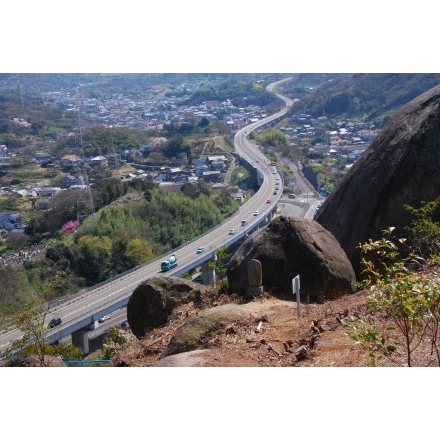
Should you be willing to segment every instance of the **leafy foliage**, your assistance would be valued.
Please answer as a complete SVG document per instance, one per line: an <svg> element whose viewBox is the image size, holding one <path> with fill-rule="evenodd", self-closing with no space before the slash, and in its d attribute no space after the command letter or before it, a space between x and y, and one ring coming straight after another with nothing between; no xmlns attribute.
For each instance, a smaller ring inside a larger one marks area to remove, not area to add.
<svg viewBox="0 0 440 440"><path fill-rule="evenodd" d="M13 341L9 347L2 355L6 358L17 355L35 354L38 358L40 366L46 366L45 357L47 353L46 330L45 322L50 306L50 301L53 296L53 292L60 286L60 280L63 274L59 273L50 281L46 282L42 289L42 298L34 299L27 301L17 314L8 314L0 319L5 328L18 328L22 333L21 337Z"/></svg>
<svg viewBox="0 0 440 440"><path fill-rule="evenodd" d="M352 339L366 348L373 363L378 352L390 356L398 352L402 345L407 367L412 365L412 355L424 340L428 339L436 353L440 365L439 347L437 342L440 316L440 299L438 294L440 287L438 276L433 279L417 273L416 269L425 261L410 251L404 257L399 251L400 246L406 240L393 238L394 228L390 227L385 231L381 240L370 241L359 246L364 255L363 262L367 276L364 284L370 287L370 293L368 297L368 308L375 314L382 314L391 318L395 326L380 331L375 324L366 320L361 322L361 326L353 325L354 321L345 323L352 326L352 331L348 332ZM398 342L403 339L403 343Z"/></svg>
<svg viewBox="0 0 440 440"><path fill-rule="evenodd" d="M125 196L119 198L96 213L94 219L89 218L73 232L70 240L51 246L47 253L47 259L59 268L72 270L77 276L83 277L88 285L95 284L119 273L126 271L190 240L215 226L236 211L237 203L224 191L213 191L203 183L195 185L187 184L182 186L180 192L171 192L151 184L137 184L137 189L130 189Z"/></svg>
<svg viewBox="0 0 440 440"><path fill-rule="evenodd" d="M121 328L119 325L112 327L108 330L107 335L103 342L102 357L103 360L110 360L117 352L119 350L123 348L127 342L127 338L126 338L121 330Z"/></svg>
<svg viewBox="0 0 440 440"><path fill-rule="evenodd" d="M348 118L375 122L381 125L385 124L393 113L403 105L419 95L440 83L440 74L418 74L414 73L404 74L397 73L377 74L366 74L358 73L348 78L344 76L320 83L311 90L303 93L300 100L292 107L292 111L307 113L317 116L325 115L329 117Z"/></svg>
<svg viewBox="0 0 440 440"><path fill-rule="evenodd" d="M208 261L208 266L215 271L216 279L216 284L219 288L219 292L227 290L228 284L226 276L227 270L226 263L230 256L227 252L227 247L223 247L216 250L216 259Z"/></svg>
<svg viewBox="0 0 440 440"><path fill-rule="evenodd" d="M409 239L413 248L417 250L418 253L428 259L436 259L440 254L440 196L438 198L430 202L422 202L420 207L416 208L406 205L405 207L414 217L410 224L406 229L409 235Z"/></svg>
<svg viewBox="0 0 440 440"><path fill-rule="evenodd" d="M265 130L264 130L256 136L257 142L262 144L264 146L270 146L272 147L280 145L288 145L290 142L288 137L283 133L279 130L274 128L270 128Z"/></svg>

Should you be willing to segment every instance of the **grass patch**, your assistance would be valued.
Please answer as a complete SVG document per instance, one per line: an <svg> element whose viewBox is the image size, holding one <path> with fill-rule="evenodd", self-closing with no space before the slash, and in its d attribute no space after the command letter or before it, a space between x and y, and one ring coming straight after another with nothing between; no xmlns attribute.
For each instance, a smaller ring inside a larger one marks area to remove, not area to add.
<svg viewBox="0 0 440 440"><path fill-rule="evenodd" d="M232 172L231 176L231 180L233 184L239 184L247 180L251 175L249 171L244 167L240 166L235 169Z"/></svg>

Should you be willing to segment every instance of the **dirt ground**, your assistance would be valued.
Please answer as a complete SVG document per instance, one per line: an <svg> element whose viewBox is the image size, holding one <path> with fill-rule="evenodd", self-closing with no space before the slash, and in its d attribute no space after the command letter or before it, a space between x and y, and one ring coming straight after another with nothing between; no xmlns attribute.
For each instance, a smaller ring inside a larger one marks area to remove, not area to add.
<svg viewBox="0 0 440 440"><path fill-rule="evenodd" d="M293 297L282 298L265 293L242 306L258 311L259 319L250 319L246 321L226 323L221 329L202 340L196 351L178 355L179 361L164 366L244 367L362 367L371 366L367 351L352 340L347 334L352 328L345 323L353 317L374 319L379 328L385 328L394 323L388 319L370 314L366 306L366 297L368 292L364 290L338 299L320 304L302 304L300 308L300 317L297 316L297 307ZM198 313L193 304L186 304L174 310L167 325L150 333L141 341L135 339L116 355L110 366L152 367L158 362L173 334L189 319L193 318ZM435 354L431 352L431 345L427 343L417 347L412 356L414 366L439 366ZM406 366L406 357L401 343L398 352L391 358L377 354L374 366ZM218 300L219 304L229 302L226 296Z"/></svg>

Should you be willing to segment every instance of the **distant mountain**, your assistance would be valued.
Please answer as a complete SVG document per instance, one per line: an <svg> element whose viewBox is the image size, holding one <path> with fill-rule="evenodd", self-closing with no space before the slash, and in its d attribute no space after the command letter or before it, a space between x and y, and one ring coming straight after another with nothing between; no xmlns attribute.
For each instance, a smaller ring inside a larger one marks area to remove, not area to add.
<svg viewBox="0 0 440 440"><path fill-rule="evenodd" d="M166 85L168 87L183 86L187 83L198 82L202 83L247 81L265 78L277 78L274 74L208 73L125 73L121 74L103 73L84 74L80 73L41 73L37 74L21 73L2 73L0 77L0 92L12 92L32 96L63 90L75 90L79 85L84 93L89 94L97 90L103 94L121 92L136 94L143 91L147 87Z"/></svg>
<svg viewBox="0 0 440 440"><path fill-rule="evenodd" d="M307 113L316 116L322 116L344 118L351 118L366 121L375 121L382 127L400 107L431 88L440 84L440 74L434 73L415 73L363 74L359 73L332 79L322 82L312 89L306 90L299 88L297 84L291 84L290 95L294 97L299 97L300 101L296 103L293 111ZM290 86L286 83L286 89Z"/></svg>
<svg viewBox="0 0 440 440"><path fill-rule="evenodd" d="M89 83L94 83L101 80L101 74L56 73L46 74L10 73L0 75L0 92L22 93L23 95L34 96L41 96L41 94L60 90L71 89L80 84Z"/></svg>

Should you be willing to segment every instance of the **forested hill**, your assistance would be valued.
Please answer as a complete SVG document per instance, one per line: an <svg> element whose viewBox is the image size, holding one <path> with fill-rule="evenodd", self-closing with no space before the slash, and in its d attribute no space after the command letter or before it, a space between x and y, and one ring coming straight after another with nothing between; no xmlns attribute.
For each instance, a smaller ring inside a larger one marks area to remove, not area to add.
<svg viewBox="0 0 440 440"><path fill-rule="evenodd" d="M373 121L382 126L386 123L392 114L399 108L416 97L440 83L440 74L421 73L390 73L378 74L370 73L366 74L358 73L347 77L329 80L318 85L311 90L303 91L295 89L295 83L286 83L284 90L294 97L300 97L294 108L294 112L302 112L316 116L322 116L344 118L352 118L365 121Z"/></svg>
<svg viewBox="0 0 440 440"><path fill-rule="evenodd" d="M157 87L170 90L174 94L192 94L193 88L200 85L217 83L230 85L242 82L250 82L263 79L269 81L280 79L280 75L272 74L198 73L125 73L121 74L103 73L0 73L0 92L11 92L31 96L41 96L41 94L63 90L74 91L79 85L86 96L91 96L123 92L127 94L139 95L144 92L146 88Z"/></svg>

